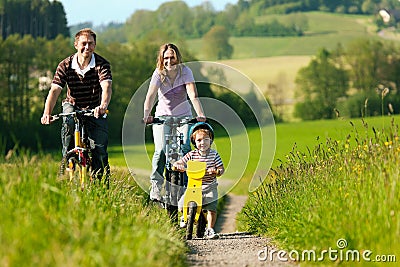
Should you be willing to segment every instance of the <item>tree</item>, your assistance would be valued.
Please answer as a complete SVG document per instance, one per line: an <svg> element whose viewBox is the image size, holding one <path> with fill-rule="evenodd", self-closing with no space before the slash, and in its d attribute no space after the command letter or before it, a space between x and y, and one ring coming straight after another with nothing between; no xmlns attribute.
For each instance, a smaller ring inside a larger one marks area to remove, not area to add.
<svg viewBox="0 0 400 267"><path fill-rule="evenodd" d="M325 49L322 49L316 58L311 61L308 66L303 68L299 71L295 81L298 87L297 88L296 94L301 97L302 102L296 104L295 109L295 116L299 117L306 120L315 119L324 119L335 118L335 110L338 99L345 96L348 89L349 80L347 71L337 66L334 56Z"/></svg>
<svg viewBox="0 0 400 267"><path fill-rule="evenodd" d="M229 44L229 39L230 35L226 28L222 26L214 26L204 35L203 40L205 54L210 58L213 58L218 60L223 59L227 59L231 58L233 51L233 46Z"/></svg>
<svg viewBox="0 0 400 267"><path fill-rule="evenodd" d="M210 29L215 23L215 19L216 12L213 7L211 3L212 2L204 2L203 4L193 8L193 12L194 16L193 21L193 37L201 37L210 30Z"/></svg>
<svg viewBox="0 0 400 267"><path fill-rule="evenodd" d="M386 75L386 61L388 57L388 52L383 43L384 42L367 39L358 39L349 44L346 54L346 59L351 68L350 69L354 87L359 91L366 92L375 90L380 82Z"/></svg>

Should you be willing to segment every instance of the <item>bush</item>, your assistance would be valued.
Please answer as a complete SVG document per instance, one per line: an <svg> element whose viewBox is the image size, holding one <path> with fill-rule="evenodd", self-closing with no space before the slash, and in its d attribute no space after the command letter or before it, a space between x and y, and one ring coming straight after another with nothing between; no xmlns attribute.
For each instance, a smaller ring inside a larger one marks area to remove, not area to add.
<svg viewBox="0 0 400 267"><path fill-rule="evenodd" d="M397 114L400 112L394 109L390 110L389 104L393 107L398 107L400 103L400 96L396 95L388 95L382 99L380 95L374 92L368 93L358 93L351 96L346 100L343 106L343 111L344 115L353 118L362 117L377 116L391 114Z"/></svg>

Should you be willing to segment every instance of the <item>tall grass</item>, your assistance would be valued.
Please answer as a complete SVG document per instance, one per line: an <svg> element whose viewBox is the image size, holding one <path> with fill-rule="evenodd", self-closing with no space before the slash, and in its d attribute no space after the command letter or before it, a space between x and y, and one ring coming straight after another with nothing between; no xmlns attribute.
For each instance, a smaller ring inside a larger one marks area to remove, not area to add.
<svg viewBox="0 0 400 267"><path fill-rule="evenodd" d="M239 216L242 229L273 237L277 245L286 250L314 250L321 251L329 247L337 249L336 241L343 238L348 242L346 249L372 250L374 256L379 254L388 255L397 254L398 261L400 247L398 241L400 234L400 183L399 179L400 145L397 125L393 122L390 127L384 127L380 130L364 124L365 131L355 127L347 137L341 140L327 138L325 142L305 151L294 149L288 154L285 162L271 171L267 181L253 194Z"/></svg>
<svg viewBox="0 0 400 267"><path fill-rule="evenodd" d="M182 238L183 234L170 223L166 214L148 204L146 195L135 183L128 172L116 169L113 170L111 187L108 191L100 186L92 186L83 192L63 180L57 179L58 164L48 156L22 156L14 157L0 164L0 266L185 266L185 246Z"/></svg>

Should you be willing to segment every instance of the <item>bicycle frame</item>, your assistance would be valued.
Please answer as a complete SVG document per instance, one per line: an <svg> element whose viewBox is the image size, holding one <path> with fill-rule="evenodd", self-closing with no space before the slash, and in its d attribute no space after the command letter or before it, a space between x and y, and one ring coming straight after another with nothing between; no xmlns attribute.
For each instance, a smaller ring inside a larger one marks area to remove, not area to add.
<svg viewBox="0 0 400 267"><path fill-rule="evenodd" d="M165 170L165 177L166 181L165 186L165 194L163 198L164 207L172 217L177 219L177 208L181 190L184 186L184 174L173 170L172 167L173 163L183 157L183 151L182 147L184 143L184 134L177 129L186 124L191 124L197 122L197 120L190 117L182 117L162 116L164 117L154 118L153 124L162 124L169 127L169 131L164 133L165 142L165 146L164 150L166 159Z"/></svg>
<svg viewBox="0 0 400 267"><path fill-rule="evenodd" d="M192 237L194 224L197 224L197 236L201 238L204 233L203 229L205 226L205 218L199 216L204 216L202 213L202 178L204 177L206 170L206 162L193 161L191 160L187 162L187 167L186 172L188 176L188 185L184 196L183 211L184 220L186 223L186 237L189 241Z"/></svg>
<svg viewBox="0 0 400 267"><path fill-rule="evenodd" d="M66 171L68 172L69 176L69 180L72 184L76 176L76 169L78 166L78 171L79 185L82 191L85 187L89 176L91 182L92 179L90 174L91 162L91 149L93 148L90 143L90 141L85 131L84 116L93 116L93 110L78 110L73 112L67 113L62 113L53 116L53 121L58 119L62 117L72 117L74 121L74 125L75 129L74 134L74 148L68 151L67 152L63 159L63 163L67 163ZM60 168L60 174L64 174L63 173L65 166L62 164Z"/></svg>

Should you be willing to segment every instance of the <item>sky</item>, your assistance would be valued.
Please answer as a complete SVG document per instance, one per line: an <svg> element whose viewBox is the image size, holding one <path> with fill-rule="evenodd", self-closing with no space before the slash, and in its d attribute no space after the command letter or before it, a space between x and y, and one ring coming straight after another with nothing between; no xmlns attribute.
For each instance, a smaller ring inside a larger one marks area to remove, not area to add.
<svg viewBox="0 0 400 267"><path fill-rule="evenodd" d="M170 1L164 0L99 0L93 1L71 0L59 0L63 5L66 13L68 25L69 26L85 22L92 22L94 26L105 25L111 22L124 23L137 9L144 9L153 11L158 9L161 4ZM227 3L236 4L239 0L218 0L216 1L210 1L216 10L220 11L224 9ZM185 0L189 7L193 7L201 4L204 0Z"/></svg>

